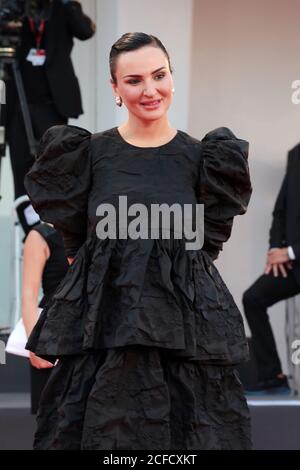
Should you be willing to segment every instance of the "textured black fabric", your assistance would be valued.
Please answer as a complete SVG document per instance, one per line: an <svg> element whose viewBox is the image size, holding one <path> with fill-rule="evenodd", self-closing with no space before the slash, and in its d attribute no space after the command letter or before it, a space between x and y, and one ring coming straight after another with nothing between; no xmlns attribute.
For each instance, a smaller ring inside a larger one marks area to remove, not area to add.
<svg viewBox="0 0 300 470"><path fill-rule="evenodd" d="M203 366L199 363L179 360L157 348L129 347L110 349L105 352L63 358L54 369L42 397L42 401L37 418L38 430L35 436L35 449L74 450L78 449L91 450L142 450L178 450L251 449L249 411L237 373L232 367Z"/></svg>
<svg viewBox="0 0 300 470"><path fill-rule="evenodd" d="M212 261L230 235L234 215L245 213L251 190L247 162L247 143L236 138L229 129L221 128L211 132L200 142L181 131L168 143L158 147L139 148L124 141L116 128L93 135L82 129L70 126L58 126L47 131L41 142L38 158L26 179L26 186L33 205L42 219L52 223L63 233L69 255L77 254L70 269L42 314L28 342L28 347L39 355L53 361L58 357L59 361L43 395L35 444L36 448L138 449L209 448L249 448L250 442L248 411L233 366L248 358L248 349L241 315ZM111 203L117 208L119 195L127 195L129 205L138 202L149 208L152 203L205 204L205 244L203 250L187 250L183 239L98 239L95 230L97 222L96 210L100 203Z"/></svg>

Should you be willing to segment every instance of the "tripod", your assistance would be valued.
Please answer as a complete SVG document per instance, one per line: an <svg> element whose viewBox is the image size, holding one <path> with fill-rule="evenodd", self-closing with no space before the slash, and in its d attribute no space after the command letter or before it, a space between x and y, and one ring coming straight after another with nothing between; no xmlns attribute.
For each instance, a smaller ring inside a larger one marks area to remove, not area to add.
<svg viewBox="0 0 300 470"><path fill-rule="evenodd" d="M0 47L0 79L3 79L5 81L6 70L6 66L9 65L12 70L17 89L18 97L24 122L27 137L30 153L34 158L36 151L36 146L37 146L33 131L32 124L25 92L22 78L20 70L18 61L16 57L16 47Z"/></svg>
<svg viewBox="0 0 300 470"><path fill-rule="evenodd" d="M36 140L34 136L30 114L18 61L16 55L16 47L0 47L0 78L5 83L8 73L8 68L10 68L16 85L18 99L19 101L28 143L30 154L34 157L36 153ZM14 286L12 294L11 305L12 310L11 313L10 326L15 325L20 315L20 283L22 259L21 226L19 218L17 216L17 210L22 204L25 208L29 204L29 200L28 196L24 196L16 201L14 205L14 227L12 235L12 240L14 240L14 246L12 263L13 267L13 280L12 285ZM0 147L0 178L1 176L1 160L5 155L6 146L5 131L5 121L1 132L2 136Z"/></svg>
<svg viewBox="0 0 300 470"><path fill-rule="evenodd" d="M1 126L0 129L0 182L1 180L1 160L5 153L5 135L3 126ZM1 120L1 115L2 107L5 103L6 96L5 95L5 85L4 81L0 80L0 118ZM0 198L1 200L1 195Z"/></svg>
<svg viewBox="0 0 300 470"><path fill-rule="evenodd" d="M21 113L23 120L26 139L28 144L28 148L30 155L34 158L36 154L37 143L33 132L33 128L27 100L24 88L22 77L19 66L19 62L16 56L17 44L19 40L18 36L13 36L7 37L6 35L4 43L4 39L0 40L3 45L0 46L0 78L5 82L6 78L14 79L16 90L16 95L19 102ZM25 232L27 233L28 229L24 211L29 204L27 201L23 206L18 208L19 218ZM5 145L6 139L4 138L0 151L0 158L5 156ZM4 127L2 133L4 135ZM12 72L9 75L8 71Z"/></svg>

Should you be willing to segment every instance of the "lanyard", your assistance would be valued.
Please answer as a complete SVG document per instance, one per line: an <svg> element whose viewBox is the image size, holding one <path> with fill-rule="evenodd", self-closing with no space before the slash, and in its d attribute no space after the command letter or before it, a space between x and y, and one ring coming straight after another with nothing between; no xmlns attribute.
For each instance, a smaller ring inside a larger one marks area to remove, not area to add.
<svg viewBox="0 0 300 470"><path fill-rule="evenodd" d="M36 40L36 48L38 52L40 49L42 39L44 34L45 28L45 21L43 18L40 22L38 29L37 29L34 21L32 17L28 17L30 28L32 32L35 36Z"/></svg>

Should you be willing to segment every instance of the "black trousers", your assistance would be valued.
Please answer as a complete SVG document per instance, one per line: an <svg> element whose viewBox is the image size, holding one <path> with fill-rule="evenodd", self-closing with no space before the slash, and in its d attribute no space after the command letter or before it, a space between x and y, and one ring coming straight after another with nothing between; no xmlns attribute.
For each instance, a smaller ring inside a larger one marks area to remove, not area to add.
<svg viewBox="0 0 300 470"><path fill-rule="evenodd" d="M260 276L248 290L243 294L243 302L245 314L252 334L253 350L256 362L258 374L258 380L262 381L277 377L276 375L282 373L281 365L267 311L267 308L282 300L292 297L300 293L300 286L297 282L294 275L293 270L289 270L285 279L281 274L276 278L272 274Z"/></svg>
<svg viewBox="0 0 300 470"><path fill-rule="evenodd" d="M10 149L11 164L13 175L15 195L15 199L27 194L24 185L24 177L31 167L34 160L30 153L23 117L21 111L20 105L17 103L11 105L8 101L7 109L6 126L6 140ZM47 129L54 125L63 124L67 124L67 119L59 114L53 102L37 104L29 104L29 108L32 124L34 134L36 139L39 140ZM26 234L30 229L27 218L24 215L24 211L29 204L25 203L20 206L18 210L19 219Z"/></svg>

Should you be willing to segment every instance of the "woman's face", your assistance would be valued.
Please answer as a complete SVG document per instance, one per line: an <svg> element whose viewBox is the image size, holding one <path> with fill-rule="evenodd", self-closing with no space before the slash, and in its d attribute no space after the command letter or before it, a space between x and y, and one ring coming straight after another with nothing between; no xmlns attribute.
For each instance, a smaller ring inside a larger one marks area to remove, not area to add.
<svg viewBox="0 0 300 470"><path fill-rule="evenodd" d="M161 119L167 112L172 100L173 79L170 71L167 57L161 49L151 46L146 46L137 50L123 53L117 59L115 75L117 83L111 82L115 95L121 97L130 114L144 121Z"/></svg>

